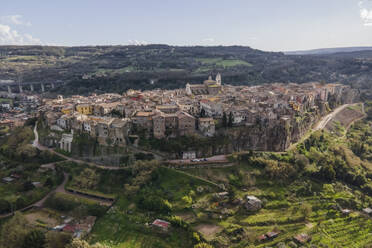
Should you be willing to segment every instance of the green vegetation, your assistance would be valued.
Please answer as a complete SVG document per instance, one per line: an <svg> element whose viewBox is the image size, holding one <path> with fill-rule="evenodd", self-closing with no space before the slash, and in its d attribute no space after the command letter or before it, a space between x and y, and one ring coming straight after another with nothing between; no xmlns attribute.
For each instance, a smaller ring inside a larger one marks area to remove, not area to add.
<svg viewBox="0 0 372 248"><path fill-rule="evenodd" d="M205 154L208 154L211 150L225 145L229 143L228 137L222 135L220 136L208 137L190 136L178 137L174 138L162 139L148 138L148 139L141 135L139 144L144 148L149 149L156 150L173 154L178 154L180 157L182 154L182 152L194 149L200 151Z"/></svg>
<svg viewBox="0 0 372 248"><path fill-rule="evenodd" d="M70 179L66 186L66 189L71 189L76 190L80 192L92 194L97 196L101 196L109 198L112 198L116 195L122 192L124 185L129 182L132 178L132 171L128 169L123 169L118 171L114 170L108 170L97 168L88 165L73 163L75 162L63 162L58 164L57 168L60 168L66 172L69 173Z"/></svg>
<svg viewBox="0 0 372 248"><path fill-rule="evenodd" d="M22 173L22 179L13 184L0 184L0 194L5 197L0 201L0 207L9 211L13 203L38 190L51 189L61 177L62 170L71 176L65 188L102 197L116 198L110 210L95 200L64 193L55 193L45 203L45 208L55 212L57 216L66 215L77 217L93 215L98 217L92 231L83 241L73 240L64 236L55 237L49 232L43 237L38 230L26 231L18 227L27 225L18 214L4 222L1 234L8 231L10 223L19 229L9 229L21 238L17 240L8 235L9 240L0 237L0 242L14 245L5 247L22 247L24 242L30 247L43 243L53 247L80 247L109 247L113 248L130 247L264 247L300 247L294 236L304 233L312 237L304 246L309 247L368 247L372 242L372 219L361 210L372 206L371 125L371 103L365 103L367 118L356 122L348 129L343 129L342 123L334 123L339 132L316 131L288 152L244 152L233 154L228 158L232 166L216 168L195 167L178 170L167 168L144 153L133 154L137 161L128 167L113 171L67 161L58 163L56 170L59 176L38 171L40 165L22 162L22 158L1 155L13 163L0 172L3 177L15 172ZM190 137L159 142L151 139L143 139L142 145L150 149L156 147L161 150L179 153L191 146L212 147L225 142L224 137L205 139ZM247 196L255 196L261 200L262 208L254 210L247 208ZM18 146L13 139L6 139L2 144L3 148L15 154ZM26 127L12 138L20 141L22 136L29 141L19 145L29 145L31 133ZM150 225L156 218L170 222L169 231ZM36 220L38 228L47 228L47 220L40 217ZM36 190L30 183L35 180L42 181L45 186ZM277 237L261 240L262 235L272 231L277 233ZM224 123L227 129L231 121L226 113ZM342 212L349 208L350 213ZM20 164L24 167L16 169Z"/></svg>
<svg viewBox="0 0 372 248"><path fill-rule="evenodd" d="M133 178L133 183L138 183L139 179L148 181L143 185L139 191L133 192L124 191L125 195L120 196L113 208L103 217L97 221L92 233L91 240L93 243L97 241L112 247L190 247L194 243L191 230L181 220L171 216L176 213L190 207L190 205L184 204L187 197L187 202L202 198L209 192L214 192L216 187L202 180L171 169L163 168L159 168L151 170L150 177L143 179L146 176L142 173ZM148 225L158 218L167 220L174 223L169 232L165 233L156 231ZM199 193L198 189L203 188L205 192Z"/></svg>
<svg viewBox="0 0 372 248"><path fill-rule="evenodd" d="M245 61L236 59L232 59L214 58L198 58L197 61L198 61L205 65L210 65L220 67L226 67L243 66L251 66L253 65Z"/></svg>
<svg viewBox="0 0 372 248"><path fill-rule="evenodd" d="M47 199L44 205L52 209L78 217L90 215L97 216L102 216L107 211L107 207L98 204L97 201L86 198L81 198L73 195L62 193L57 192Z"/></svg>
<svg viewBox="0 0 372 248"><path fill-rule="evenodd" d="M8 136L0 139L0 178L11 178L9 182L0 181L0 214L5 214L18 209L21 209L41 199L50 191L63 180L63 174L61 170L52 171L47 169L41 169L39 165L63 160L59 157L47 151L39 151L30 144L33 138L33 133L30 126L18 127Z"/></svg>
<svg viewBox="0 0 372 248"><path fill-rule="evenodd" d="M371 73L371 54L358 52L352 53L332 54L325 56L308 56L286 55L282 53L258 51L249 47L233 46L184 47L161 45L149 45L145 46L54 47L50 46L1 46L0 51L0 78L16 79L20 76L26 81L51 81L62 80L68 82L68 84L52 90L52 94L83 94L111 92L121 93L131 88L138 89L153 89L158 88L171 89L183 87L186 82L201 82L210 74L215 74L218 70L223 76L223 84L248 85L277 82L296 82L300 83L314 81L339 82L351 85L355 88L360 88L363 99L371 99L370 82L368 77ZM361 59L364 66L360 65ZM151 80L155 79L153 84Z"/></svg>

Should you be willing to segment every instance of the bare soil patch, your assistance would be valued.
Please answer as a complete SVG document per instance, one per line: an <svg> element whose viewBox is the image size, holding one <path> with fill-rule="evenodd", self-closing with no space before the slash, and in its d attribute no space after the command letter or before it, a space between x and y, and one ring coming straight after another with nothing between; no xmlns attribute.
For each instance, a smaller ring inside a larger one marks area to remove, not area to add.
<svg viewBox="0 0 372 248"><path fill-rule="evenodd" d="M25 213L25 217L31 224L36 225L44 225L47 227L53 227L59 224L61 222L57 220L56 216L49 212L44 210L34 210L30 212L26 214Z"/></svg>
<svg viewBox="0 0 372 248"><path fill-rule="evenodd" d="M209 241L213 240L216 235L224 229L220 226L215 225L211 224L201 224L197 226L196 225L196 230L200 233L201 233L204 238L208 241Z"/></svg>

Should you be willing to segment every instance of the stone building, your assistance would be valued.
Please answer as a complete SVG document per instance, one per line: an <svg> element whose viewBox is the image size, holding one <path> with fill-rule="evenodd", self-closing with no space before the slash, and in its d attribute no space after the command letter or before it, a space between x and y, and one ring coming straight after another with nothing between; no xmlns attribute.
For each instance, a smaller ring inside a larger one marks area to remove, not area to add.
<svg viewBox="0 0 372 248"><path fill-rule="evenodd" d="M208 117L206 118L199 118L199 129L201 133L205 136L210 137L214 136L215 132L215 123L213 118L208 118Z"/></svg>
<svg viewBox="0 0 372 248"><path fill-rule="evenodd" d="M218 73L216 77L216 80L213 80L211 76L201 84L191 84L187 83L186 86L186 94L189 95L214 95L218 94L221 90L222 88L222 84L221 75Z"/></svg>
<svg viewBox="0 0 372 248"><path fill-rule="evenodd" d="M152 118L155 114L153 111L149 112L139 111L135 113L133 119L132 117L133 124L134 124L140 127L149 131L152 130L153 126L153 123Z"/></svg>
<svg viewBox="0 0 372 248"><path fill-rule="evenodd" d="M165 137L165 133L166 129L165 124L165 118L164 114L160 113L159 113L153 117L153 134L155 138L160 139Z"/></svg>
<svg viewBox="0 0 372 248"><path fill-rule="evenodd" d="M186 135L190 135L194 133L195 131L195 117L194 117L187 113L183 112L179 112L177 113L178 123L178 129L179 135L183 136Z"/></svg>

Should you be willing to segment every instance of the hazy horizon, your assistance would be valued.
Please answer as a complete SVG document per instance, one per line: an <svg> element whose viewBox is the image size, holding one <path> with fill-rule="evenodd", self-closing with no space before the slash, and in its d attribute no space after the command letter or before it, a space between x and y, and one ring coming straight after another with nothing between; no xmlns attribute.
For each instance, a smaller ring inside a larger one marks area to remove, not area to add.
<svg viewBox="0 0 372 248"><path fill-rule="evenodd" d="M88 1L77 1L68 0L61 2L34 2L23 0L18 1L4 0L0 13L0 45L43 45L76 46L125 45L136 44L162 44L182 46L228 46L235 45L246 46L266 51L290 51L307 50L327 48L372 46L372 0L330 0L324 1L318 0L310 1L286 0L280 1L270 0L264 1L250 0L218 1L206 0L201 2L196 0L184 1L174 1L166 0L159 2L140 0L135 2L114 0L109 2L104 2L96 0Z"/></svg>

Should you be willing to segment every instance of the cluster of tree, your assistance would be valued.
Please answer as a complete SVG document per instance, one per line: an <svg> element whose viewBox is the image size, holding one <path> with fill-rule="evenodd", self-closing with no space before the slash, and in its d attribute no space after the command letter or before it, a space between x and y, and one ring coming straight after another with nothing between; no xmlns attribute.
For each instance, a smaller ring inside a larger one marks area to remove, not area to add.
<svg viewBox="0 0 372 248"><path fill-rule="evenodd" d="M367 51L350 53L321 55L316 56L308 55L287 55L280 53L264 52L247 47L237 46L224 47L220 46L212 47L179 47L163 45L149 45L147 46L124 46L76 47L0 47L0 56L4 64L0 71L0 75L17 78L20 72L26 81L62 80L69 82L67 85L54 89L54 93L73 94L88 94L92 92L102 93L107 92L116 92L121 93L129 88L140 89L151 89L158 88L169 89L183 87L186 82L201 82L206 76L220 72L224 75L224 83L248 85L275 82L307 82L312 81L341 82L363 88L370 89L371 61L372 53ZM38 63L37 69L33 66L28 67L22 66L22 57L13 59L11 65L7 59L8 56L25 56L36 58L26 61L30 64ZM232 61L240 61L240 63L226 65L217 61ZM90 79L83 79L82 75L88 75ZM370 98L371 94L366 92L365 96ZM73 60L67 59L71 56L75 56ZM17 70L8 70L17 66ZM40 62L45 64L45 66L39 66ZM49 63L55 60L59 63Z"/></svg>
<svg viewBox="0 0 372 248"><path fill-rule="evenodd" d="M154 195L154 192L145 188L138 193L137 200L137 205L142 209L147 211L158 212L156 213L166 214L170 213L172 209L172 204L169 203L169 201L164 199L157 195Z"/></svg>
<svg viewBox="0 0 372 248"><path fill-rule="evenodd" d="M12 218L5 223L3 225L0 232L0 247L7 248L64 248L69 243L71 239L71 235L63 233L49 232L46 235L44 230L32 228L22 214L16 213Z"/></svg>
<svg viewBox="0 0 372 248"><path fill-rule="evenodd" d="M323 132L318 132L311 135L310 138L305 141L304 145L300 145L299 150L310 162L316 164L319 169L310 175L327 182L331 182L335 180L339 180L348 184L358 187L368 194L372 196L372 182L368 179L368 175L361 164L351 156L358 156L358 153L353 154L348 148L342 145L335 144L332 139L335 139L331 135Z"/></svg>
<svg viewBox="0 0 372 248"><path fill-rule="evenodd" d="M43 164L62 160L62 158L48 151L43 151L39 150L31 145L31 141L33 140L34 136L33 131L31 126L22 126L24 127L19 127L12 131L10 135L0 140L0 153L7 158L16 161L30 163L34 163Z"/></svg>
<svg viewBox="0 0 372 248"><path fill-rule="evenodd" d="M72 186L75 187L85 189L90 189L92 190L96 188L98 184L100 179L100 175L97 173L96 173L95 169L89 168L84 168L86 169L82 170L80 174L76 176L74 176L74 178L72 181Z"/></svg>
<svg viewBox="0 0 372 248"><path fill-rule="evenodd" d="M62 232L47 232L41 229L31 227L26 218L20 213L16 213L12 218L3 225L0 231L0 247L5 248L108 248L108 246L98 243L91 245L87 242L83 240L79 239L72 239L72 236L70 234Z"/></svg>
<svg viewBox="0 0 372 248"><path fill-rule="evenodd" d="M227 128L227 127L231 127L233 126L234 118L232 112L230 112L228 118L225 112L223 113L222 122L222 127Z"/></svg>
<svg viewBox="0 0 372 248"><path fill-rule="evenodd" d="M269 158L262 156L253 156L248 158L248 163L261 168L264 168L265 174L271 179L276 179L286 181L290 179L294 179L298 174L298 172L302 165L300 163L296 163L296 160L294 156L292 156L289 158L283 157Z"/></svg>
<svg viewBox="0 0 372 248"><path fill-rule="evenodd" d="M94 243L96 244L91 245L87 242L84 240L78 239L74 239L65 247L68 248L108 248L110 247L99 243Z"/></svg>
<svg viewBox="0 0 372 248"><path fill-rule="evenodd" d="M15 201L11 202L4 199L0 199L0 214L4 214L21 209L40 199L44 196L45 192L39 190L35 190L34 191L35 187L31 181L27 179L27 178L33 174L27 171L29 167L27 165L26 169L20 172L23 178L26 178L23 182L14 186L19 194ZM63 179L63 173L58 168L55 174L47 177L43 185L50 188L56 185L61 183Z"/></svg>
<svg viewBox="0 0 372 248"><path fill-rule="evenodd" d="M154 155L152 153L148 153L138 152L140 153L135 153L134 156L136 160L154 160Z"/></svg>
<svg viewBox="0 0 372 248"><path fill-rule="evenodd" d="M75 198L65 197L62 195L54 193L51 197L50 197L46 200L45 205L46 206L52 209L53 209L64 212L72 212L78 216L91 215L99 217L103 215L104 215L107 210L106 206L102 206L97 204L86 204L82 202Z"/></svg>
<svg viewBox="0 0 372 248"><path fill-rule="evenodd" d="M124 188L125 194L126 194L131 197L135 196L135 194L139 191L142 186L152 179L154 171L159 168L160 164L156 161L136 161L136 162L132 167L132 177L129 183L124 184Z"/></svg>
<svg viewBox="0 0 372 248"><path fill-rule="evenodd" d="M224 134L220 134L213 137L186 136L171 138L158 139L154 138L147 138L141 135L139 144L146 148L174 154L180 157L182 156L182 152L190 150L194 150L199 152L208 156L212 152L226 146L230 141L228 137Z"/></svg>

